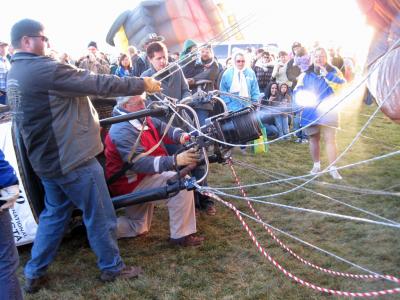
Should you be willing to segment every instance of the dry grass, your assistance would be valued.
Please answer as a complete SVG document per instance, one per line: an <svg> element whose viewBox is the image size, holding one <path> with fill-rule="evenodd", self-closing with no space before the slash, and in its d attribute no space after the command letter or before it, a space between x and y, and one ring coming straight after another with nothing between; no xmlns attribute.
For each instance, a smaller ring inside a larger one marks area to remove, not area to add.
<svg viewBox="0 0 400 300"><path fill-rule="evenodd" d="M165 206L156 209L152 230L149 235L135 239L123 240L119 242L122 255L126 263L143 266L145 274L137 280L116 282L104 285L98 280L99 272L96 267L96 258L89 248L83 235L64 240L56 259L49 269L51 286L26 299L315 299L332 298L298 285L289 280L260 255L238 221L229 209L218 204L218 213L216 217L198 216L198 231L208 239L203 246L193 249L185 249L169 246L167 214ZM398 275L400 266L399 230L380 226L341 220L335 218L287 210L262 204L255 204L256 208L266 222L320 247L356 263L379 272ZM267 250L286 268L298 276L315 284L335 289L356 291L391 288L392 284L385 282L367 283L328 276L303 265L289 256L267 235L260 225L250 220L246 220ZM305 174L310 168L311 164L307 145L300 145L289 142L271 144L269 154L254 156L235 153L234 157L261 168L294 175ZM364 134L374 139L361 138L343 159L339 165L342 165L400 149L399 127L379 116ZM400 173L400 161L398 156L343 171L344 180L339 184L374 189L384 189L399 183ZM324 188L318 185L307 185L313 190L400 222L399 198L357 194ZM305 191L297 191L269 201L362 217L366 215ZM280 238L302 256L324 267L347 272L361 272L356 269L278 234ZM357 130L366 121L366 116L350 114L343 121L347 129L339 133L339 149L343 150ZM209 183L214 186L233 186L229 168L223 165L213 165ZM244 184L271 180L268 176L255 173L250 169L236 167ZM251 195L263 195L286 190L288 185L272 185L249 190ZM21 265L25 264L29 256L30 247L20 248ZM244 202L232 200L242 211L249 212ZM319 181L334 182L327 176L323 176ZM371 108L364 108L362 114L371 113ZM396 299L389 296L384 299ZM324 155L322 161L327 161ZM395 190L400 191L399 185Z"/></svg>

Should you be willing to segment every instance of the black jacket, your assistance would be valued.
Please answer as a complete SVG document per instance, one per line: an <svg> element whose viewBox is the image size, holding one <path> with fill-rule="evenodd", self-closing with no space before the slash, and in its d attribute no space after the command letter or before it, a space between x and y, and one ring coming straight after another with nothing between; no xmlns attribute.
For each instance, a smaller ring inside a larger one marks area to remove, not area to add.
<svg viewBox="0 0 400 300"><path fill-rule="evenodd" d="M12 57L12 66L8 74L7 89L9 103L14 114L14 121L21 135L27 151L28 157L34 170L39 176L50 177L57 177L65 174L92 158L101 152L103 148L100 138L100 130L98 116L88 97L90 95L102 97L131 95L140 94L144 91L144 84L142 79L131 77L120 78L113 75L95 75L86 70L76 68L70 65L62 64L48 57L19 52Z"/></svg>
<svg viewBox="0 0 400 300"><path fill-rule="evenodd" d="M297 77L300 75L301 71L299 67L293 65L294 63L294 59L292 58L287 64L287 70L286 72L288 80L292 82L292 87L290 88L294 89L297 83Z"/></svg>

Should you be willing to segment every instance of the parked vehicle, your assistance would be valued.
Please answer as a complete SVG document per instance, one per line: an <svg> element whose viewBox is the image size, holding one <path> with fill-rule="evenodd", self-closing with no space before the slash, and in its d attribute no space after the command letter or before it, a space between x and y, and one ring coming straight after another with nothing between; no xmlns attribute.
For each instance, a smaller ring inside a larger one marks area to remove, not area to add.
<svg viewBox="0 0 400 300"><path fill-rule="evenodd" d="M276 55L278 51L278 45L275 43L266 43L266 44L254 42L240 41L234 41L228 42L220 43L213 45L214 54L217 58L220 63L224 65L227 58L231 56L234 52L239 51L246 51L249 47L252 51L252 53L255 53L255 50L261 48L265 49L267 51L271 52Z"/></svg>

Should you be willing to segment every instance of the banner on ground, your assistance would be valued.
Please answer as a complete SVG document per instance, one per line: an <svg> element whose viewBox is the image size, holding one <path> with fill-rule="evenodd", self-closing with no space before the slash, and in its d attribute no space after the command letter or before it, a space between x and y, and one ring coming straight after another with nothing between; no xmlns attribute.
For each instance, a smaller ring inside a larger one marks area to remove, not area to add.
<svg viewBox="0 0 400 300"><path fill-rule="evenodd" d="M15 242L17 246L32 243L35 237L37 229L37 224L35 220L24 189L20 175L14 150L11 129L11 121L6 123L0 123L0 148L4 153L6 159L14 169L19 180L20 196L15 205L14 208L9 210L12 221L12 225Z"/></svg>

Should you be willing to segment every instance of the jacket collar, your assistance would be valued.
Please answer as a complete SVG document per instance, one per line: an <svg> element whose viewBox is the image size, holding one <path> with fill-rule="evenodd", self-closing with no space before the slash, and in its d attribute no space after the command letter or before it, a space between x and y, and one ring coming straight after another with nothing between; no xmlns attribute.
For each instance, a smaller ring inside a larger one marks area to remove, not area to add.
<svg viewBox="0 0 400 300"><path fill-rule="evenodd" d="M309 68L306 71L306 73L315 73L314 70L314 64L311 64ZM333 71L334 69L330 64L326 64L326 67L325 67L328 73Z"/></svg>
<svg viewBox="0 0 400 300"><path fill-rule="evenodd" d="M17 61L18 60L35 59L39 59L48 58L45 56L40 56L36 54L27 52L16 52L11 58L11 62Z"/></svg>
<svg viewBox="0 0 400 300"><path fill-rule="evenodd" d="M132 126L138 130L142 130L143 125L142 122L138 119L134 119L128 121ZM116 106L115 106L113 110L113 116L125 115L125 114L129 113L129 112L120 107ZM149 127L146 125L145 125L143 130L149 130Z"/></svg>

